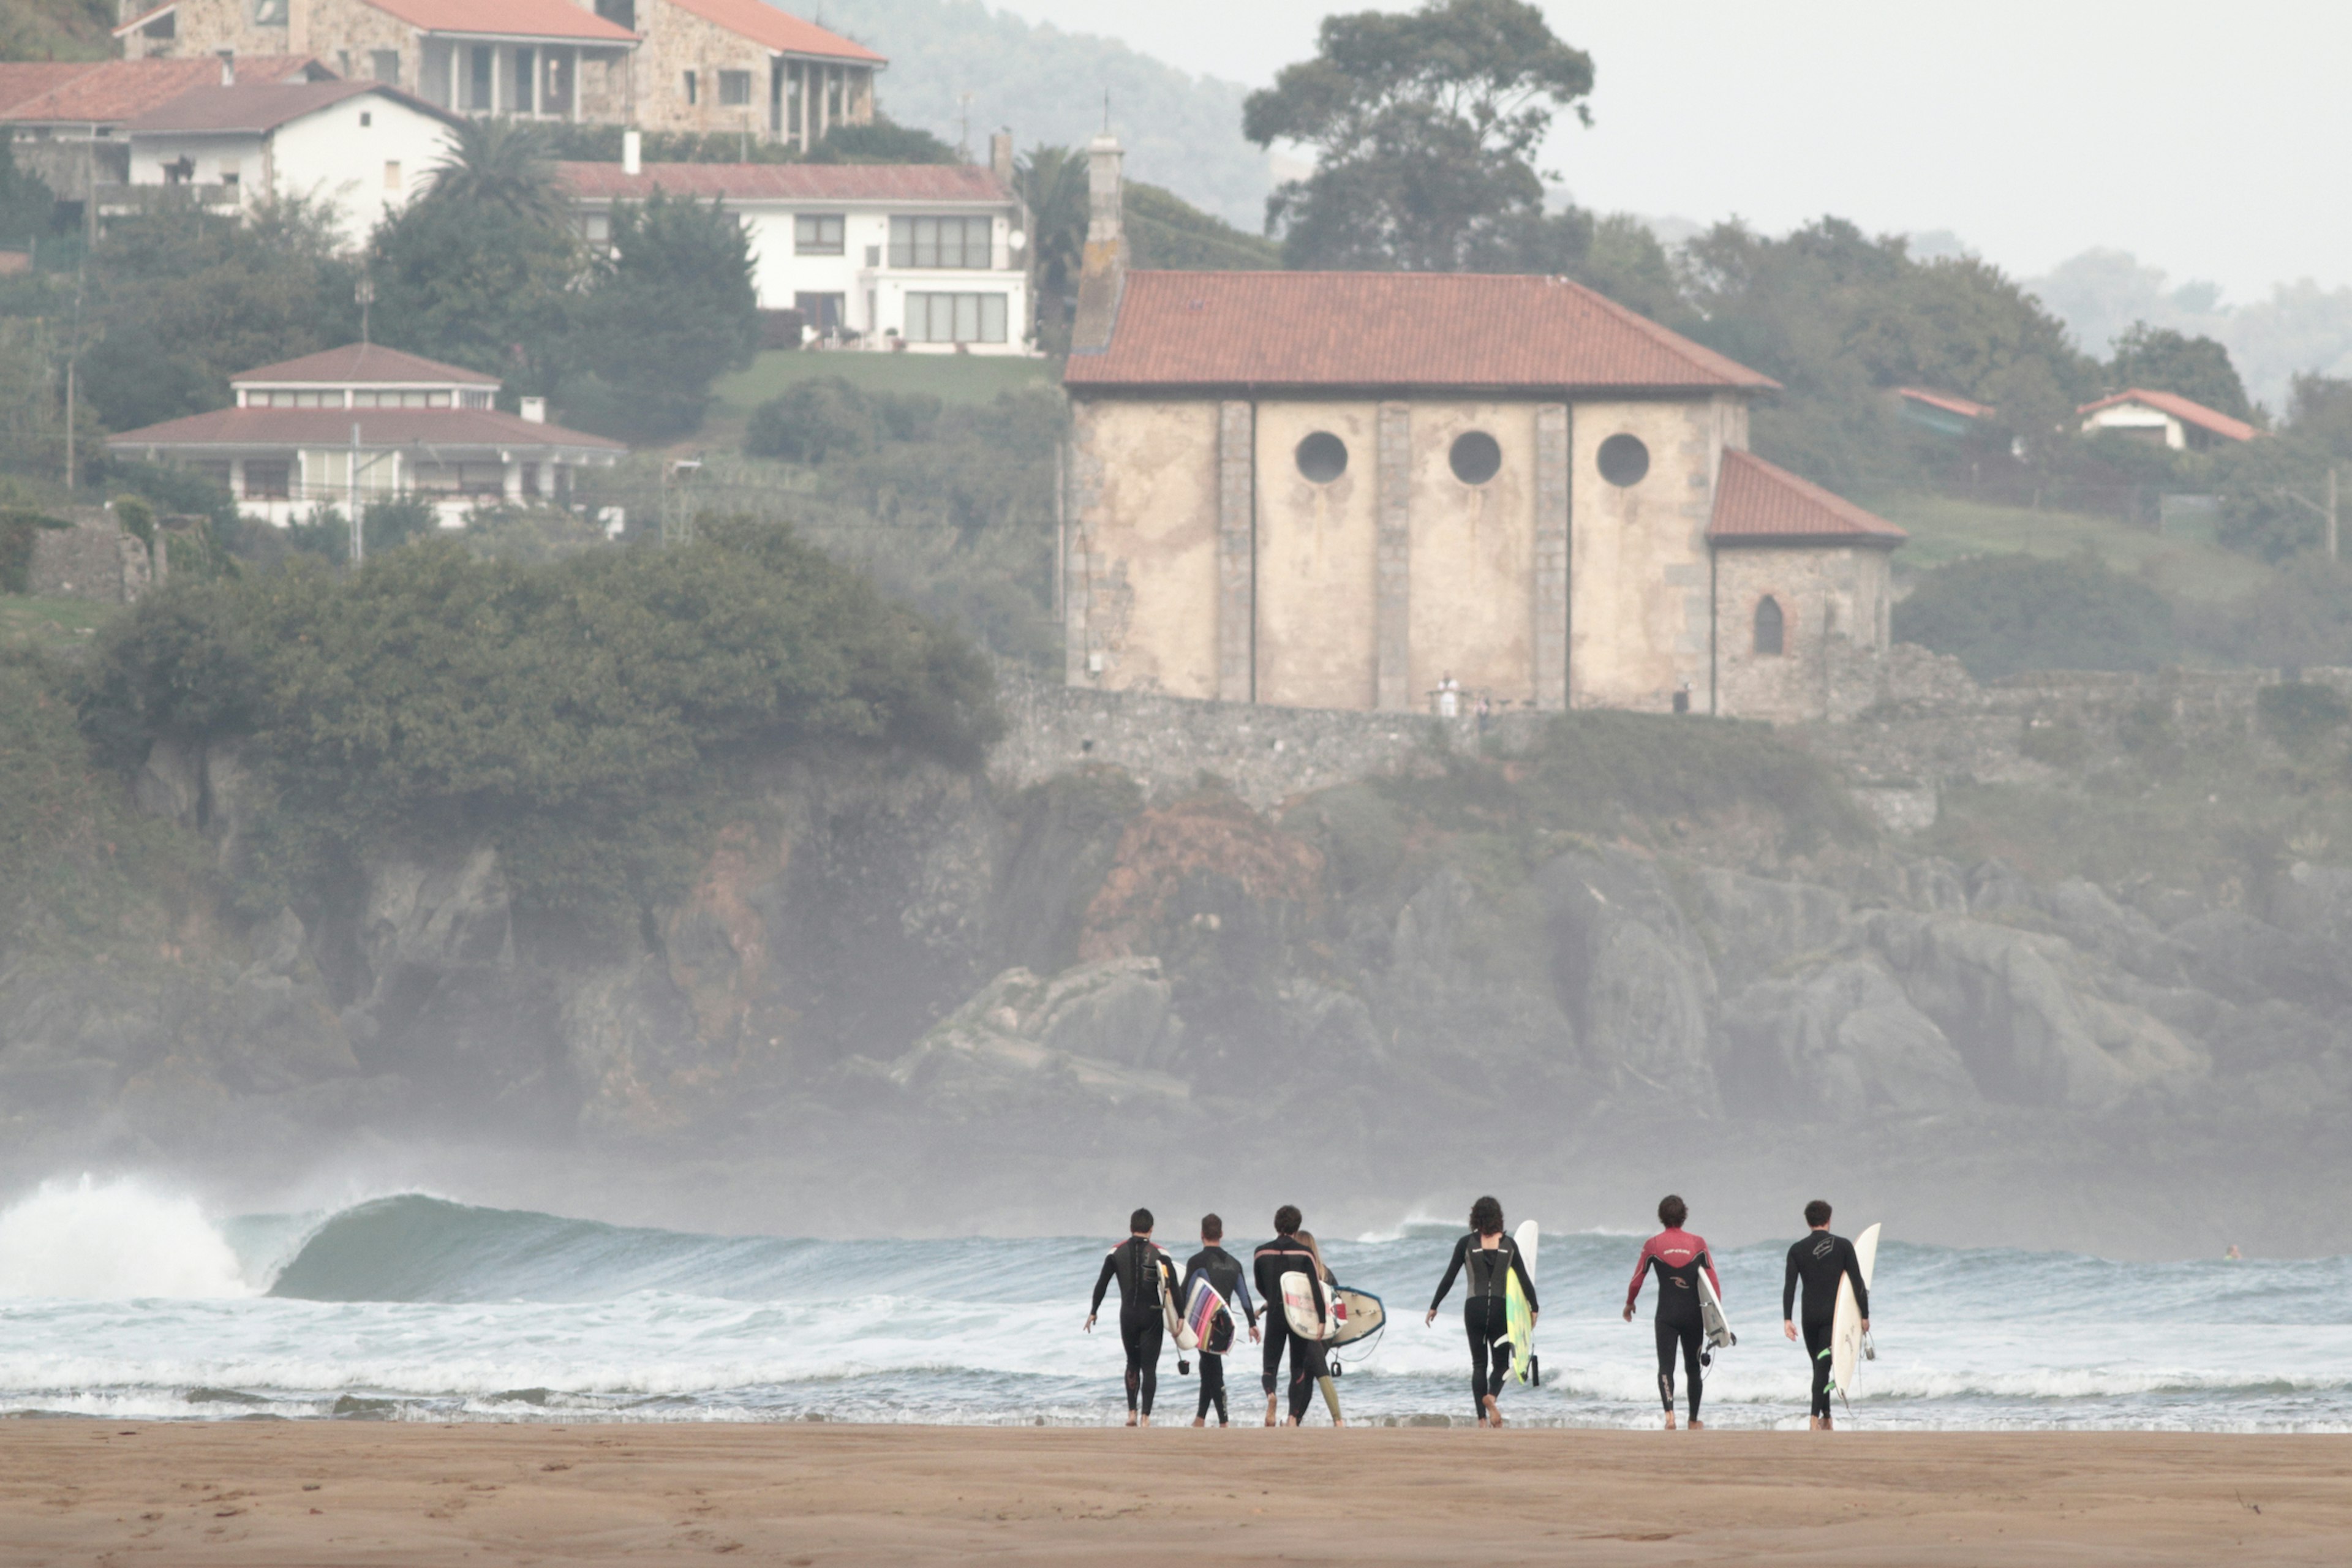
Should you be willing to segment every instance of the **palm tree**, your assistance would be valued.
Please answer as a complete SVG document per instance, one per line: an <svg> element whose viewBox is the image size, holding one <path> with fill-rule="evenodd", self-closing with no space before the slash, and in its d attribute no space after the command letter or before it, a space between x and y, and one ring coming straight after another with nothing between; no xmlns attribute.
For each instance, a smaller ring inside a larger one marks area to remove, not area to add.
<svg viewBox="0 0 2352 1568"><path fill-rule="evenodd" d="M464 121L455 130L449 154L431 170L430 199L472 205L499 207L518 217L551 224L563 223L568 211L541 135L536 128L508 119L481 119Z"/></svg>

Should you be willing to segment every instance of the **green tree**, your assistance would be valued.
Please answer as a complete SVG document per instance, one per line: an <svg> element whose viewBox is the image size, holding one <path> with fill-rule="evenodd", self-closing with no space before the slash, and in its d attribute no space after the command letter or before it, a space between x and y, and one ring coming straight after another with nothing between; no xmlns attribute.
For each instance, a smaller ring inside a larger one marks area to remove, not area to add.
<svg viewBox="0 0 2352 1568"><path fill-rule="evenodd" d="M56 206L55 195L38 176L19 169L15 161L11 137L0 137L0 247L12 248L50 233Z"/></svg>
<svg viewBox="0 0 2352 1568"><path fill-rule="evenodd" d="M2256 414L2225 347L2209 336L2189 336L2169 328L2152 328L2147 321L2137 321L2116 341L2114 358L2106 368L2109 390L2119 391L2133 388L2171 392L2239 419L2252 421Z"/></svg>
<svg viewBox="0 0 2352 1568"><path fill-rule="evenodd" d="M1514 266L1542 211L1543 185L1532 161L1558 108L1572 107L1580 118L1594 79L1591 59L1554 37L1538 7L1525 0L1428 0L1411 13L1363 12L1325 17L1315 58L1286 68L1273 84L1244 101L1244 134L1263 148L1286 139L1315 149L1316 173L1278 187L1268 202L1268 232L1280 231L1292 266L1443 270Z"/></svg>
<svg viewBox="0 0 2352 1568"><path fill-rule="evenodd" d="M1029 211L1031 252L1037 289L1035 314L1039 346L1051 353L1067 352L1090 205L1086 155L1066 147L1038 145L1016 162L1014 188Z"/></svg>
<svg viewBox="0 0 2352 1568"><path fill-rule="evenodd" d="M1989 680L2032 670L2059 669L2129 671L2157 668L2178 657L2174 615L2168 602L2144 583L2121 575L2088 555L2061 560L2010 553L1961 560L1923 574L1916 589L1894 608L1895 638L1959 658L1976 679Z"/></svg>
<svg viewBox="0 0 2352 1568"><path fill-rule="evenodd" d="M707 205L656 190L645 204L614 204L610 252L599 261L591 288L576 313L577 343L571 357L590 378L566 394L567 417L605 433L643 438L671 439L699 426L717 375L750 364L758 342L758 305L749 237L738 217L717 201Z"/></svg>
<svg viewBox="0 0 2352 1568"><path fill-rule="evenodd" d="M569 218L544 133L529 122L501 118L466 119L451 132L450 152L431 168L428 193L434 198L479 211L501 211L517 220L560 225Z"/></svg>
<svg viewBox="0 0 2352 1568"><path fill-rule="evenodd" d="M809 153L804 161L814 163L954 164L964 161L956 149L929 131L898 124L878 111L869 123L834 125Z"/></svg>

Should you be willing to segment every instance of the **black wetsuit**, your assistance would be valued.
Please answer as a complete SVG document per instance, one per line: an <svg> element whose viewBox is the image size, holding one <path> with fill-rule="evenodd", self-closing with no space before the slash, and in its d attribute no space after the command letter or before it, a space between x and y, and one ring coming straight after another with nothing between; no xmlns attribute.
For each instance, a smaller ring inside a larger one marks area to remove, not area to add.
<svg viewBox="0 0 2352 1568"><path fill-rule="evenodd" d="M1192 1279L1203 1275L1230 1306L1237 1300L1252 1326L1258 1320L1241 1263L1215 1243L1207 1244L1186 1263L1179 1308L1189 1299ZM1229 1421L1223 1365L1223 1353L1211 1351L1205 1340L1200 1349L1201 1387L1196 1419L1204 1419L1213 1404L1221 1426Z"/></svg>
<svg viewBox="0 0 2352 1568"><path fill-rule="evenodd" d="M1812 1366L1811 1415L1827 1418L1831 1414L1828 1387L1831 1366L1831 1341L1840 1278L1851 1278L1859 1316L1866 1321L1870 1314L1868 1293L1852 1242L1821 1229L1794 1243L1788 1253L1783 1296L1784 1321L1798 1321ZM1794 1310L1799 1281L1803 1284L1803 1316L1799 1320Z"/></svg>
<svg viewBox="0 0 2352 1568"><path fill-rule="evenodd" d="M1129 1411L1150 1415L1156 1391L1157 1366L1164 1331L1162 1295L1164 1271L1172 1267L1166 1252L1147 1237L1132 1236L1108 1251L1094 1289L1090 1316L1098 1313L1108 1287L1116 1277L1122 1297L1119 1317L1120 1332L1127 1357L1125 1384Z"/></svg>
<svg viewBox="0 0 2352 1568"><path fill-rule="evenodd" d="M1458 1274L1468 1269L1464 1321L1471 1352L1474 1410L1483 1418L1486 1414L1484 1401L1490 1395L1499 1399L1511 1367L1513 1347L1507 1336L1507 1284L1508 1274L1517 1273L1532 1314L1538 1308L1538 1295L1514 1239L1505 1235L1495 1248L1483 1248L1475 1234L1459 1237L1447 1268L1433 1298L1430 1310L1435 1311L1450 1291Z"/></svg>
<svg viewBox="0 0 2352 1568"><path fill-rule="evenodd" d="M1282 1277L1286 1273L1304 1273L1309 1281L1319 1317L1329 1314L1329 1298L1320 1278L1314 1251L1296 1236L1283 1236L1260 1246L1254 1258L1254 1279L1267 1307L1263 1363L1264 1390L1269 1395L1276 1393L1284 1349L1289 1346L1291 1367L1288 1404L1292 1420L1300 1422L1313 1396L1318 1380L1328 1375L1324 1343L1299 1334L1290 1327L1283 1303Z"/></svg>
<svg viewBox="0 0 2352 1568"><path fill-rule="evenodd" d="M1720 1289L1705 1239L1675 1226L1646 1241L1629 1286L1626 1305L1631 1310L1646 1274L1654 1268L1658 1280L1654 1331L1658 1362L1658 1386L1664 1407L1670 1415L1674 1407L1675 1352L1680 1348L1691 1420L1698 1419L1703 1392L1701 1371L1704 1332L1698 1274L1703 1268L1709 1281Z"/></svg>

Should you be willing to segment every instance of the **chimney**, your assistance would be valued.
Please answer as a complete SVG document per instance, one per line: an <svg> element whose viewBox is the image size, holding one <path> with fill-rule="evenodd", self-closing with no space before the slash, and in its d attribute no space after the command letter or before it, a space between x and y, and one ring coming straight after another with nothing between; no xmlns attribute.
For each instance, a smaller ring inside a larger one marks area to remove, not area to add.
<svg viewBox="0 0 2352 1568"><path fill-rule="evenodd" d="M992 135L990 141L990 166L997 180L1009 190L1012 186L1014 174L1013 138L1009 130L1001 130Z"/></svg>
<svg viewBox="0 0 2352 1568"><path fill-rule="evenodd" d="M221 68L220 84L225 87L236 85L235 48L223 48L216 51Z"/></svg>
<svg viewBox="0 0 2352 1568"><path fill-rule="evenodd" d="M524 421L535 424L545 424L547 419L547 399L543 396L524 396L520 399L520 416Z"/></svg>
<svg viewBox="0 0 2352 1568"><path fill-rule="evenodd" d="M1116 137L1107 132L1093 138L1088 150L1089 224L1085 243L1072 342L1073 352L1099 351L1108 347L1116 321L1129 258L1122 221L1122 150Z"/></svg>
<svg viewBox="0 0 2352 1568"><path fill-rule="evenodd" d="M624 174L635 177L642 173L642 135L639 130L632 128L624 131L622 162Z"/></svg>

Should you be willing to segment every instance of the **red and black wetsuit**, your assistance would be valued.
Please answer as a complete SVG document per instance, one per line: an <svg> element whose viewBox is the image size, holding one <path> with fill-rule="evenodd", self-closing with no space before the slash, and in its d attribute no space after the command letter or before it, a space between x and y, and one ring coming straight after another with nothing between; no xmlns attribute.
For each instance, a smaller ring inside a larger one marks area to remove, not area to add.
<svg viewBox="0 0 2352 1568"><path fill-rule="evenodd" d="M1674 1363L1677 1344L1681 1348L1687 1386L1690 1416L1697 1419L1702 1397L1701 1354L1704 1330L1697 1273L1702 1268L1720 1297L1720 1285L1705 1239L1677 1227L1662 1232L1645 1243L1629 1285L1625 1306L1634 1306L1646 1274L1654 1268L1660 1281L1654 1322L1659 1369L1658 1385L1664 1409L1671 1414L1674 1407Z"/></svg>
<svg viewBox="0 0 2352 1568"><path fill-rule="evenodd" d="M1851 1279L1859 1317L1867 1321L1870 1313L1868 1290L1852 1242L1821 1228L1792 1244L1787 1258L1783 1299L1784 1321L1798 1321L1812 1366L1811 1415L1827 1418L1831 1414L1828 1387L1831 1366L1831 1342L1840 1278ZM1801 1280L1803 1286L1803 1308L1801 1321L1795 1316L1796 1292Z"/></svg>
<svg viewBox="0 0 2352 1568"><path fill-rule="evenodd" d="M1094 1289L1090 1315L1097 1314L1108 1284L1116 1278L1121 1290L1120 1332L1127 1357L1125 1384L1129 1411L1150 1415L1156 1392L1156 1376L1165 1322L1161 1295L1164 1281L1172 1267L1168 1254L1147 1236L1132 1236L1108 1251Z"/></svg>

